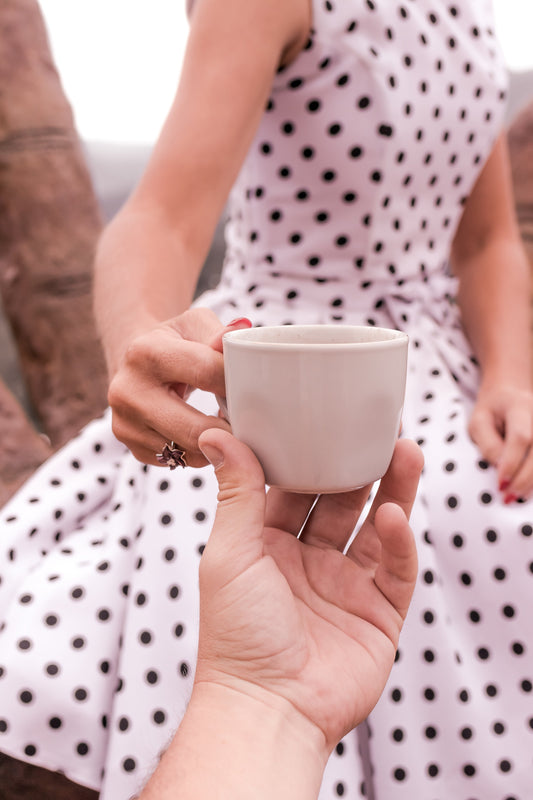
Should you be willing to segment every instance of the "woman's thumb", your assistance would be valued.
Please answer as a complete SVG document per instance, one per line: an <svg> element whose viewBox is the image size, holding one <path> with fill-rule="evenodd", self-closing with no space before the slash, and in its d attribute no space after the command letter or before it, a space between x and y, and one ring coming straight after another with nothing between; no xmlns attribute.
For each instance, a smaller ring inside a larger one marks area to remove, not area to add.
<svg viewBox="0 0 533 800"><path fill-rule="evenodd" d="M227 580L247 567L262 556L262 537L264 526L265 498L265 483L263 471L255 456L249 448L226 431L216 428L203 432L199 439L199 448L214 467L219 489L215 521L203 559L223 570L222 580Z"/></svg>
<svg viewBox="0 0 533 800"><path fill-rule="evenodd" d="M213 349L221 353L223 352L223 337L226 332L248 328L252 327L252 322L247 318L241 317L231 321L217 332L217 334L213 337L209 343L209 346Z"/></svg>

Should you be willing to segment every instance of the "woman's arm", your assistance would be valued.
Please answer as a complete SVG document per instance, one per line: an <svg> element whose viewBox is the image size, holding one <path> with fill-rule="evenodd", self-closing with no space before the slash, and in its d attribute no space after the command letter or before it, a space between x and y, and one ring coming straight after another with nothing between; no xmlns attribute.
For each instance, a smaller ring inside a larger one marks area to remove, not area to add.
<svg viewBox="0 0 533 800"><path fill-rule="evenodd" d="M229 191L253 139L279 65L291 60L306 42L310 24L310 0L197 0L194 5L190 34L176 97L143 177L128 202L104 232L98 247L95 274L95 313L111 377L109 400L113 414L113 432L141 461L155 465L163 444L174 440L185 453L189 466L205 466L206 460L198 448L198 437L204 428L228 425L223 420L203 415L185 402L188 387L200 388L218 395L224 394L222 355L211 346L220 339L222 325L215 315L205 310L186 311L191 303L197 279Z"/></svg>
<svg viewBox="0 0 533 800"><path fill-rule="evenodd" d="M266 3L261 0L196 0L192 16L190 33L177 93L146 170L132 196L103 234L97 253L95 281L95 311L111 374L115 372L132 338L188 308L217 223L231 187L251 143L266 103L274 75L280 63L292 58L305 42L309 26L309 0L276 0Z"/></svg>
<svg viewBox="0 0 533 800"><path fill-rule="evenodd" d="M503 135L497 141L492 153L469 198L453 245L452 256L453 269L459 280L458 299L465 328L481 366L482 379L478 400L471 419L470 432L485 459L498 465L500 485L507 501L527 496L533 487L533 462L529 452L533 437L533 403L530 374L530 345L529 268L515 216L506 139Z"/></svg>

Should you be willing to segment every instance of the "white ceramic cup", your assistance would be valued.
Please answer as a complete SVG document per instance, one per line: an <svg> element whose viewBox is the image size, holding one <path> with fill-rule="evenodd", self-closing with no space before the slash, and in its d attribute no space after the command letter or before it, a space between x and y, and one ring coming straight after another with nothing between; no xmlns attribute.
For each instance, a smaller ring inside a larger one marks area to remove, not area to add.
<svg viewBox="0 0 533 800"><path fill-rule="evenodd" d="M252 449L263 467L267 484L295 492L330 493L345 491L368 484L382 477L388 467L399 431L405 391L408 339L405 333L383 328L341 325L294 325L251 328L226 333L223 338L227 410L233 434Z"/></svg>

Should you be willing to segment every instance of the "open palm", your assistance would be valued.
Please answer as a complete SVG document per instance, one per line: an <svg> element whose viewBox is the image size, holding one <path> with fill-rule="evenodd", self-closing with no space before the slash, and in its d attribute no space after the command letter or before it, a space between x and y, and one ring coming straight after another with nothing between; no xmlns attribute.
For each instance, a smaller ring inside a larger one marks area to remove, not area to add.
<svg viewBox="0 0 533 800"><path fill-rule="evenodd" d="M366 503L369 489L321 497L308 517L314 498L271 490L265 500L263 472L251 451L221 430L204 433L201 447L216 446L224 455L224 464L217 469L220 491L216 522L201 564L201 621L197 680L216 681L254 694L256 690L287 701L322 731L330 747L369 713L381 693L391 669L401 628L415 584L417 566L415 546L407 520L415 494L423 458L415 443L399 440L392 462L356 538L343 553Z"/></svg>

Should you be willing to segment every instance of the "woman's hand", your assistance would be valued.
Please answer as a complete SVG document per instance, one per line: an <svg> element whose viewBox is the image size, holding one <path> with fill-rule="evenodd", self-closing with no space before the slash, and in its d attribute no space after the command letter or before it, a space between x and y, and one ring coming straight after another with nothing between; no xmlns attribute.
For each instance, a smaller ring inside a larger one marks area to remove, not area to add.
<svg viewBox="0 0 533 800"><path fill-rule="evenodd" d="M472 439L477 445L483 458L490 463L497 466L498 471L499 487L503 493L504 503L511 503L520 498L527 498L533 489L533 393L527 390L501 384L482 385L469 423L469 432Z"/></svg>
<svg viewBox="0 0 533 800"><path fill-rule="evenodd" d="M417 575L416 549L408 521L422 466L422 454L414 442L399 439L389 470L382 480L372 507L352 545L343 553L368 497L369 487L347 493L321 496L298 539L297 537L315 498L271 489L265 499L264 474L251 451L223 430L209 430L200 436L200 446L214 465L219 483L218 507L214 527L200 565L201 615L199 649L195 688L215 687L237 698L244 693L260 706L290 709L311 730L318 733L329 751L343 735L366 717L381 694L390 671Z"/></svg>
<svg viewBox="0 0 533 800"><path fill-rule="evenodd" d="M137 459L148 464L159 465L156 455L167 442L174 442L185 454L187 464L194 467L203 466L208 463L198 448L198 439L203 430L214 427L229 429L228 423L221 418L206 415L187 404L186 400L193 389L198 388L225 397L222 345L222 336L225 331L250 326L249 320L238 320L225 327L209 309L193 309L158 325L148 332L136 338L129 346L110 384L108 398L113 417L113 431L116 437L128 447Z"/></svg>

